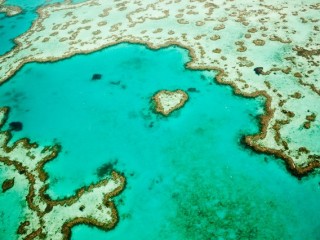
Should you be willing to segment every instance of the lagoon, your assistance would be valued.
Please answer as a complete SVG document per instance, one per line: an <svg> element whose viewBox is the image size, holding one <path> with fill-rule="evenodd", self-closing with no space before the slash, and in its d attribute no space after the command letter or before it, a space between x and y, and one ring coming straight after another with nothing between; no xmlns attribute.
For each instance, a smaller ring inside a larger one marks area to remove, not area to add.
<svg viewBox="0 0 320 240"><path fill-rule="evenodd" d="M107 177L111 169L122 172L127 180L126 189L114 200L120 215L120 221L113 230L106 232L82 225L74 227L72 239L180 239L315 239L320 236L319 228L316 224L320 210L318 200L320 196L319 175L313 174L306 178L299 180L288 173L282 160L256 153L242 145L240 141L242 136L259 132L259 115L264 114L264 98L250 99L234 95L231 87L219 85L214 81L217 72L188 70L184 65L190 60L187 51L175 46L154 51L140 45L124 43L87 55L79 55L54 63L28 63L11 79L0 87L0 104L11 108L8 123L21 120L24 129L13 133L13 140L27 137L41 145L61 144L62 149L57 158L44 166L49 175L49 194L54 200L70 196L79 188ZM153 109L152 96L159 90L178 90L186 91L190 98L184 106L167 117L159 116ZM101 74L101 79L92 80L93 74ZM1 212L9 211L0 207ZM11 204L14 209L16 201Z"/></svg>

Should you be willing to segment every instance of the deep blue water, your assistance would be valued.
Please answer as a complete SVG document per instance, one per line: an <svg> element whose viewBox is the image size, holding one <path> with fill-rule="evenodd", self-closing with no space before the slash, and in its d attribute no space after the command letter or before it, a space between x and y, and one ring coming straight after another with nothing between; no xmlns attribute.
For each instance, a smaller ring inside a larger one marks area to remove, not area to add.
<svg viewBox="0 0 320 240"><path fill-rule="evenodd" d="M172 47L155 51L140 45L121 44L89 55L80 55L54 63L31 63L26 65L11 79L0 87L0 106L11 106L9 121L23 121L23 130L14 134L14 140L27 136L42 145L62 144L62 150L57 158L45 166L50 182L48 193L54 199L72 195L77 188L98 181L106 176L99 169L106 164L111 164L127 178L127 187L115 201L119 211L120 221L114 230L107 232L83 225L74 228L72 239L273 239L320 239L318 218L320 210L319 200L320 194L320 175L312 175L300 181L288 173L282 160L254 152L239 143L241 136L259 132L257 116L263 114L264 98L249 99L234 95L230 87L217 85L214 80L215 72L186 70L184 66L189 59L186 51L176 47ZM152 111L151 95L162 89L172 90L180 89L189 93L190 98L184 107L166 118L159 116ZM103 75L100 80L92 81L92 75L97 73ZM1 212L5 215L7 210L0 207ZM190 88L196 88L197 92L189 92ZM0 198L9 199L4 194ZM11 207L19 207L14 202Z"/></svg>

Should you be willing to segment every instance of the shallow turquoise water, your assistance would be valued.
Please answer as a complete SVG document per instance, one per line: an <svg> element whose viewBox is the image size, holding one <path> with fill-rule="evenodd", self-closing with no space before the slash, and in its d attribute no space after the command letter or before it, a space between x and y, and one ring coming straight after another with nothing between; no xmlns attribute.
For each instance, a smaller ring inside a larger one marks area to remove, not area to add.
<svg viewBox="0 0 320 240"><path fill-rule="evenodd" d="M189 59L186 51L175 47L154 51L139 45L122 44L88 55L80 55L60 62L43 64L35 63L27 64L9 81L0 87L0 104L12 107L8 121L23 121L24 127L22 131L14 133L14 140L27 136L43 145L62 144L62 151L56 159L44 166L49 175L50 187L48 192L54 199L72 195L77 188L100 180L98 169L106 163L112 163L115 169L124 173L127 179L127 187L116 200L121 220L114 230L107 232L83 225L74 228L72 239L258 239L320 239L318 218L320 211L319 199L320 195L320 175L312 175L300 181L290 175L281 160L253 152L238 143L242 135L258 132L258 124L256 116L263 113L263 99L248 99L233 95L231 87L217 85L214 81L215 72L185 70L184 65ZM173 90L181 89L186 91L190 88L196 88L198 92L189 92L190 99L183 108L166 118L156 115L152 110L151 97L157 91L163 89ZM90 78L96 73L102 74L102 79L94 81Z"/></svg>
<svg viewBox="0 0 320 240"><path fill-rule="evenodd" d="M0 55L2 55L11 50L15 45L14 41L12 40L24 32L31 26L32 20L36 18L38 16L33 12L28 11L28 12L23 13L15 16L10 17L6 17L5 14L0 14L0 30L1 38L0 51Z"/></svg>
<svg viewBox="0 0 320 240"><path fill-rule="evenodd" d="M62 0L53 0L49 1L43 0L31 0L27 1L23 0L6 0L7 5L19 6L23 9L22 13L15 16L7 17L4 13L0 13L0 34L1 38L0 43L0 54L1 56L15 47L14 37L15 38L22 34L26 31L31 27L32 23L38 16L36 9L44 4L50 4L64 1Z"/></svg>

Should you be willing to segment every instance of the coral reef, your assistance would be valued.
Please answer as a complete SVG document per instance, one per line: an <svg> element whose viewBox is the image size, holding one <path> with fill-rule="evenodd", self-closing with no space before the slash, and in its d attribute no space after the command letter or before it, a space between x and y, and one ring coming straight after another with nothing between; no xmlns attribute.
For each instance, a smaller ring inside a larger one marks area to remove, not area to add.
<svg viewBox="0 0 320 240"><path fill-rule="evenodd" d="M0 131L0 164L5 164L12 170L6 174L12 175L12 179L18 176L20 180L14 183L13 180L4 182L1 189L8 191L14 185L20 184L28 186L28 192L26 196L27 206L24 210L25 220L21 222L19 228L17 229L18 239L32 239L36 238L45 239L69 239L71 234L70 230L74 225L81 224L90 224L106 230L114 227L118 220L117 212L111 198L116 195L123 189L125 182L125 178L113 171L110 177L90 186L79 189L74 196L65 199L57 200L53 200L45 193L48 187L47 176L43 169L45 163L55 158L59 151L59 146L47 147L42 147L35 143L31 143L28 139L20 139L8 147L8 143L11 138L11 133L8 131ZM0 108L0 129L5 123L9 109L7 108Z"/></svg>
<svg viewBox="0 0 320 240"><path fill-rule="evenodd" d="M17 15L21 13L22 13L22 9L20 7L16 6L7 5L5 4L5 0L0 0L0 13L4 13L9 17Z"/></svg>
<svg viewBox="0 0 320 240"><path fill-rule="evenodd" d="M153 96L153 99L155 103L155 108L156 112L160 113L165 116L167 116L172 112L182 107L188 99L188 94L181 90L172 91L162 90L158 92Z"/></svg>
<svg viewBox="0 0 320 240"><path fill-rule="evenodd" d="M38 9L39 17L28 31L15 39L16 47L4 55L0 57L0 82L6 81L26 63L35 61L40 62L55 61L81 53L88 53L123 42L146 44L150 48L156 49L172 45L177 45L189 50L191 61L185 66L191 69L219 70L218 83L231 85L236 93L249 97L266 96L266 114L261 120L261 134L247 137L246 142L256 150L276 155L284 159L293 174L303 175L320 165L320 148L318 142L320 120L317 116L313 122L306 121L306 117L312 113L319 115L320 105L311 103L319 102L320 93L319 78L320 74L319 35L319 2L315 0L305 1L299 0L291 4L283 0L271 0L267 2L259 0L247 1L220 0L212 1L171 0L157 1L117 1L90 0L73 5L69 0L62 3L45 6Z"/></svg>

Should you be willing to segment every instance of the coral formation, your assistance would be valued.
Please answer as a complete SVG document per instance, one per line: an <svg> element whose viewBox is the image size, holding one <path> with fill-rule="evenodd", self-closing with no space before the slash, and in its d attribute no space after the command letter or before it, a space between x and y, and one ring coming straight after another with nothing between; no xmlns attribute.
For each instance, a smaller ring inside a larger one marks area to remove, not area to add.
<svg viewBox="0 0 320 240"><path fill-rule="evenodd" d="M0 13L4 13L9 17L17 15L21 13L22 13L22 9L20 7L16 6L7 5L5 4L5 0L0 0Z"/></svg>
<svg viewBox="0 0 320 240"><path fill-rule="evenodd" d="M162 90L158 92L153 96L153 99L155 103L155 108L156 112L160 113L165 116L167 116L172 112L182 107L188 99L188 94L181 90L172 91Z"/></svg>
<svg viewBox="0 0 320 240"><path fill-rule="evenodd" d="M311 113L320 114L320 104L311 104L319 101L320 92L319 79L320 71L319 40L319 2L315 0L306 1L298 0L292 5L283 0L257 1L241 1L225 0L207 1L185 0L117 1L90 0L73 5L69 0L62 3L49 5L38 9L39 17L27 32L15 39L17 46L9 52L0 57L0 82L6 81L26 63L35 61L40 62L56 61L80 53L88 53L123 42L142 43L153 49L174 45L189 49L191 59L186 68L216 70L220 73L216 78L219 83L232 85L236 93L249 97L266 96L266 114L261 121L261 133L247 138L246 142L256 150L277 155L285 160L291 172L297 175L305 174L314 168L320 166L320 150L318 142L320 120L316 117L314 122L304 120ZM263 65L263 72L259 68Z"/></svg>
<svg viewBox="0 0 320 240"><path fill-rule="evenodd" d="M118 220L117 212L111 198L119 193L124 188L124 177L113 171L110 177L90 186L79 189L75 195L66 199L56 200L52 200L46 193L48 186L47 176L43 169L45 163L51 160L57 156L59 150L59 146L47 147L42 147L35 143L31 143L29 139L21 139L9 146L7 146L12 134L8 131L0 131L0 163L6 165L11 168L10 174L14 177L18 176L20 180L14 183L13 180L6 181L2 186L3 191L10 189L15 184L25 185L29 186L26 197L27 205L24 211L25 220L21 222L17 232L20 239L32 239L36 238L45 239L69 239L71 233L70 229L75 225L80 224L91 224L106 230L114 227ZM8 108L0 108L0 129L5 123L8 112Z"/></svg>

